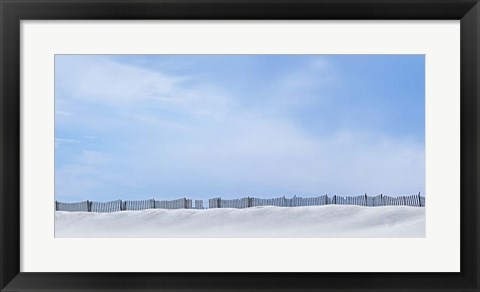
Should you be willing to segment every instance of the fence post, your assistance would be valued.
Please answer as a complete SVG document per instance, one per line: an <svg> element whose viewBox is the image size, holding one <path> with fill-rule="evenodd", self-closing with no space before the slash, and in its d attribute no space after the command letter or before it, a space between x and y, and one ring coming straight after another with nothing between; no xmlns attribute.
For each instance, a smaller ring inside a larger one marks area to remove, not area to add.
<svg viewBox="0 0 480 292"><path fill-rule="evenodd" d="M405 196L402 196L403 200L403 205L406 206L406 201Z"/></svg>
<svg viewBox="0 0 480 292"><path fill-rule="evenodd" d="M328 194L326 194L325 197L325 205L328 205Z"/></svg>
<svg viewBox="0 0 480 292"><path fill-rule="evenodd" d="M87 212L91 212L91 208L92 202L91 203L88 199L87 202Z"/></svg>
<svg viewBox="0 0 480 292"><path fill-rule="evenodd" d="M420 192L419 191L418 196L419 207L422 207L421 200Z"/></svg>
<svg viewBox="0 0 480 292"><path fill-rule="evenodd" d="M336 195L334 195L333 200L333 204L336 204Z"/></svg>
<svg viewBox="0 0 480 292"><path fill-rule="evenodd" d="M365 192L364 198L365 196L365 206L368 206L368 202L367 198L368 198L367 194Z"/></svg>
<svg viewBox="0 0 480 292"><path fill-rule="evenodd" d="M58 201L55 200L55 211L58 211Z"/></svg>
<svg viewBox="0 0 480 292"><path fill-rule="evenodd" d="M380 195L381 206L384 206L384 203L383 194Z"/></svg>

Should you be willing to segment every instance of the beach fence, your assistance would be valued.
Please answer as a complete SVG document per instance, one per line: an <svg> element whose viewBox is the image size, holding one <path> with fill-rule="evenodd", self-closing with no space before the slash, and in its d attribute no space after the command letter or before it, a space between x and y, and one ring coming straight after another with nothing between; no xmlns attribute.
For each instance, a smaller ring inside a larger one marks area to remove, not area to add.
<svg viewBox="0 0 480 292"><path fill-rule="evenodd" d="M93 212L104 213L121 211L153 209L192 209L192 200L185 198L173 200L153 200L155 199L128 201L117 200L108 202L102 202L86 201L71 203L55 202L55 210L58 211L81 212ZM202 204L197 203L203 207L203 200Z"/></svg>
<svg viewBox="0 0 480 292"><path fill-rule="evenodd" d="M123 202L120 200L115 200L117 201L103 202L98 202L88 201L90 205L90 212L106 213L113 212L121 211Z"/></svg>
<svg viewBox="0 0 480 292"><path fill-rule="evenodd" d="M352 205L372 207L379 206L400 206L425 207L425 197L419 194L415 195L392 197L381 194L376 196L369 196L366 194L358 196L339 196L335 195L331 196L325 195L305 198L296 196L289 198L284 197L270 198L266 199L253 197L245 197L237 199L223 199L220 197L209 199L208 204L208 208L244 208L264 206L291 207L328 205ZM55 202L55 211L82 212L93 212L104 213L121 211L153 209L206 209L203 205L203 200L195 200L193 205L191 199L181 198L182 199L160 201L155 199L128 201L119 200L107 202L102 202L86 201L71 203Z"/></svg>
<svg viewBox="0 0 480 292"><path fill-rule="evenodd" d="M182 199L178 199L169 201L162 201L154 200L155 204L153 208L156 209L192 209L192 199L183 198Z"/></svg>
<svg viewBox="0 0 480 292"><path fill-rule="evenodd" d="M194 209L205 209L203 204L203 200L195 200L194 203Z"/></svg>
<svg viewBox="0 0 480 292"><path fill-rule="evenodd" d="M420 195L420 193L416 195L394 197L381 195L375 196L368 196L367 194L353 197L349 196L345 197L335 195L331 196L325 195L314 197L305 198L294 196L291 198L281 197L266 199L251 197L246 197L239 199L233 199L225 200L220 197L209 199L209 208L245 208L261 206L295 207L304 206L335 205L349 205L368 206L372 207L379 206L400 206L425 207L425 197Z"/></svg>
<svg viewBox="0 0 480 292"><path fill-rule="evenodd" d="M85 201L72 203L65 203L55 201L55 210L58 211L80 212L89 212L90 210L90 203L89 201Z"/></svg>

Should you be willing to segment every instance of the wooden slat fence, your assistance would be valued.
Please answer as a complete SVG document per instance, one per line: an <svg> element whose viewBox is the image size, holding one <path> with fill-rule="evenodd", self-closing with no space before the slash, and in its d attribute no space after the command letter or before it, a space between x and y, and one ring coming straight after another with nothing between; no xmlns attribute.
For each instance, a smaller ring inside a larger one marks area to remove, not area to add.
<svg viewBox="0 0 480 292"><path fill-rule="evenodd" d="M365 195L350 197L336 196L338 195L331 196L325 195L316 197L304 198L295 196L290 199L283 196L283 197L264 199L252 197L245 197L240 199L226 200L219 198L221 197L209 199L209 208L244 208L260 206L296 207L299 206L312 206L336 204L337 205L349 205L368 206L372 207L377 206L400 206L425 207L425 197L417 195L393 197L381 195L375 196L369 196Z"/></svg>
<svg viewBox="0 0 480 292"><path fill-rule="evenodd" d="M79 212L88 212L89 210L89 201L81 201L83 202L69 203L55 202L55 206L56 210L60 211Z"/></svg>
<svg viewBox="0 0 480 292"><path fill-rule="evenodd" d="M225 200L221 199L219 208L248 208L249 206L249 198L247 196L246 198L227 200Z"/></svg>
<svg viewBox="0 0 480 292"><path fill-rule="evenodd" d="M374 207L375 206L402 206L425 207L425 197L420 195L400 196L396 197L386 196L382 194L377 196L369 196L365 195L350 197L324 195L315 197L304 198L295 196L291 198L282 197L265 199L253 197L246 197L238 199L232 199L226 200L219 197L215 198L209 199L209 208L245 208L261 206L295 207L300 206L312 206L336 204L337 205L353 205ZM55 201L55 211L82 212L100 212L102 213L128 210L163 209L204 209L203 200L195 200L195 204L193 207L191 199L183 198L175 200L162 201L151 199L147 200L127 201L118 200L107 202L99 202L85 201L73 203L65 203Z"/></svg>
<svg viewBox="0 0 480 292"><path fill-rule="evenodd" d="M92 212L105 213L121 211L122 209L122 201L120 200L115 200L117 201L103 202L91 202L90 201L91 205L90 211Z"/></svg>
<svg viewBox="0 0 480 292"><path fill-rule="evenodd" d="M166 201L161 201L155 200L155 204L154 208L157 209L191 209L192 207L192 200L184 198L174 200Z"/></svg>
<svg viewBox="0 0 480 292"><path fill-rule="evenodd" d="M326 194L322 196L307 198L305 198L294 196L291 200L290 204L286 206L296 207L301 206L308 206L321 205L332 204L333 201L330 201L334 198L329 198Z"/></svg>
<svg viewBox="0 0 480 292"><path fill-rule="evenodd" d="M195 200L194 203L194 209L204 209L203 202L203 200Z"/></svg>
<svg viewBox="0 0 480 292"><path fill-rule="evenodd" d="M148 200L144 200L130 201L125 201L125 210L138 210L153 209L154 207L154 200L152 199Z"/></svg>
<svg viewBox="0 0 480 292"><path fill-rule="evenodd" d="M167 201L160 201L152 199L147 200L125 201L119 200L107 202L101 202L85 201L73 203L66 203L55 201L55 210L58 211L81 212L93 212L104 213L128 210L162 209L192 209L192 200L185 198ZM198 200L202 202L199 206L203 209L203 201Z"/></svg>
<svg viewBox="0 0 480 292"><path fill-rule="evenodd" d="M221 198L213 198L209 199L209 208L220 208L220 204Z"/></svg>
<svg viewBox="0 0 480 292"><path fill-rule="evenodd" d="M292 199L287 199L287 198L283 196L283 197L267 199L255 198L256 197L250 198L246 198L250 201L249 206L250 207L263 206L274 206L283 207L290 206L291 202Z"/></svg>

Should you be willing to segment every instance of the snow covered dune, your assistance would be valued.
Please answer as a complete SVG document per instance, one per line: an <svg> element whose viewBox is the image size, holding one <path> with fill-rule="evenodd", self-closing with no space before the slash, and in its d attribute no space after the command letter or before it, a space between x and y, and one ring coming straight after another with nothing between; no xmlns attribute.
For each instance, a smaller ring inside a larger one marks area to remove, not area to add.
<svg viewBox="0 0 480 292"><path fill-rule="evenodd" d="M243 209L210 209L202 210L182 209L174 210L152 209L140 211L124 211L112 213L60 212L55 212L55 237L425 237L425 208L400 206L368 207L345 205L328 205L326 206L294 207L255 207Z"/></svg>

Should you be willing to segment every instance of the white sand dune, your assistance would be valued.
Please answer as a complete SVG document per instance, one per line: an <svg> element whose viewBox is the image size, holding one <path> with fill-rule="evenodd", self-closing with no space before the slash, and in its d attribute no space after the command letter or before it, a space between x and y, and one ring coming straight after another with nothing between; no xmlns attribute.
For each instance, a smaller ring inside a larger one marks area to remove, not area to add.
<svg viewBox="0 0 480 292"><path fill-rule="evenodd" d="M112 213L55 212L55 237L212 237L361 237L425 237L425 208L400 206L368 207L340 205L328 205L326 206L296 207L255 207L244 209L216 209L196 210L188 209L170 210L154 209L139 211L124 211Z"/></svg>

